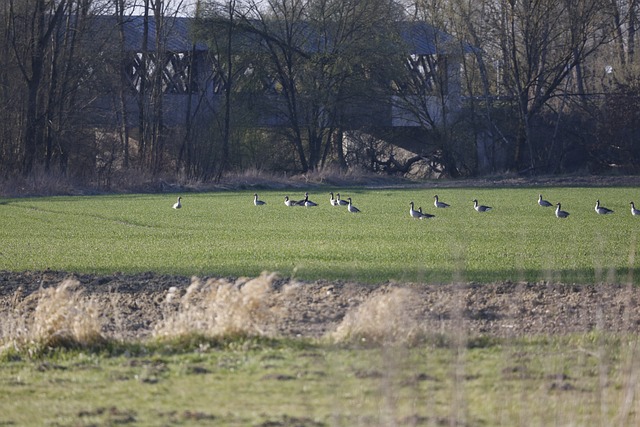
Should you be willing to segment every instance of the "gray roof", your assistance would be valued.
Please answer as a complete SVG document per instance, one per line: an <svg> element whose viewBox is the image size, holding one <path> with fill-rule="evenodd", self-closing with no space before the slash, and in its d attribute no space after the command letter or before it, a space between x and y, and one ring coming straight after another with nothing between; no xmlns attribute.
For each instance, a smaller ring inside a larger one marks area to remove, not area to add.
<svg viewBox="0 0 640 427"><path fill-rule="evenodd" d="M444 54L453 47L460 48L464 48L465 52L470 52L472 49L470 45L457 39L452 35L439 30L426 22L418 21L413 22L404 22L400 23L400 33L401 37L407 45L412 54L423 55Z"/></svg>
<svg viewBox="0 0 640 427"><path fill-rule="evenodd" d="M462 47L468 52L472 49L467 43L460 44L452 35L441 31L425 22L412 22L408 21L398 23L398 31L409 49L410 53L420 55L445 54L456 43L458 48ZM195 18L181 17L165 17L163 30L165 49L172 52L186 52L194 49L202 51L208 50L206 44L200 41L194 43L194 39L191 27L195 21ZM124 19L125 51L141 51L143 43L144 23L144 16L131 16ZM93 17L96 34L105 37L117 38L117 22L114 16L108 15L100 15ZM148 51L155 51L155 40L157 28L155 19L149 17L148 26L149 30ZM321 46L325 43L315 42L310 42L314 37L307 38L308 46L305 50L311 52L315 50L312 46ZM304 30L308 35L314 33L308 23L302 23ZM252 36L244 37L244 43L256 37L256 33Z"/></svg>
<svg viewBox="0 0 640 427"><path fill-rule="evenodd" d="M191 25L194 19L182 17L165 17L163 20L163 43L165 46L165 50L172 52L186 52L194 49L194 38L191 31ZM143 46L144 24L144 16L129 16L124 18L123 24L125 39L125 51L141 51ZM98 34L117 39L117 21L115 17L111 15L100 15L92 17L94 20L94 27ZM157 29L156 21L153 17L149 17L148 24L148 51L154 52L156 45L155 41ZM196 50L207 50L206 44L196 41L195 46Z"/></svg>

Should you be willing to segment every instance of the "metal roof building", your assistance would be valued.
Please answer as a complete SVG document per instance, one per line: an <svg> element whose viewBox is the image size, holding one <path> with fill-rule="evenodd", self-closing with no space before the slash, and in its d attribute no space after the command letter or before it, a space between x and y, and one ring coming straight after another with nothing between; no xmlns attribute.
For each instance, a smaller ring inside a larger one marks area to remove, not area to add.
<svg viewBox="0 0 640 427"><path fill-rule="evenodd" d="M208 47L204 42L195 39L193 28L196 19L183 17L165 17L160 25L150 16L147 22L147 44L144 52L145 19L141 16L131 16L124 19L122 26L124 37L124 50L127 57L123 69L131 88L131 98L127 103L127 114L133 125L138 116L138 104L135 100L143 79L150 79L149 71L162 67L165 114L164 123L168 126L179 126L184 123L184 118L188 111L196 111L200 114L216 114L220 104L221 81L210 61ZM428 79L429 62L423 58L431 56L445 57L469 52L473 49L466 44L424 22L408 22L396 22L397 37L406 47L405 53L410 56L406 66L414 67ZM386 105L372 105L369 101L355 100L351 123L356 126L372 125L394 127L411 127L421 125L391 98ZM301 22L299 32L304 40L302 52L311 54L331 47L332 41L319 36L309 23ZM93 23L97 39L110 38L117 41L120 33L117 19L113 16L94 16ZM246 32L237 32L243 49L263 49L261 34L248 28ZM113 100L106 97L95 101L94 105L100 112L101 121L114 121ZM277 126L282 125L282 121L274 117L263 117L258 125ZM362 104L367 106L366 114L362 114ZM156 38L159 34L161 43L156 45ZM200 94L205 96L183 96L190 94ZM157 52L160 45L163 52Z"/></svg>

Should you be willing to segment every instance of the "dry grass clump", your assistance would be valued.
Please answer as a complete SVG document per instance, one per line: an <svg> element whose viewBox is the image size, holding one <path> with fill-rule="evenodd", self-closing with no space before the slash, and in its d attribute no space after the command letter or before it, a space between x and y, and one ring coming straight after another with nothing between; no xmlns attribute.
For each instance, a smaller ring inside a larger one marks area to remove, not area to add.
<svg viewBox="0 0 640 427"><path fill-rule="evenodd" d="M182 336L197 334L214 337L227 336L271 336L275 329L275 312L270 302L273 291L273 283L278 275L265 273L254 279L241 278L233 282L223 279L210 279L204 284L195 276L183 296L179 296L176 288L170 289L165 300L166 308L165 318L155 327L154 336L162 338L174 338Z"/></svg>
<svg viewBox="0 0 640 427"><path fill-rule="evenodd" d="M78 290L79 281L67 279L55 288L42 289L34 293L21 302L14 305L2 323L0 338L3 350L10 349L21 350L26 348L32 351L40 351L53 348L86 348L102 345L106 341L101 331L103 322L96 302L84 296L82 290Z"/></svg>
<svg viewBox="0 0 640 427"><path fill-rule="evenodd" d="M339 326L330 336L336 342L366 343L370 345L415 345L423 338L424 334L416 318L412 315L414 304L418 297L415 292L407 288L396 288L386 293L374 295L352 311L348 312Z"/></svg>

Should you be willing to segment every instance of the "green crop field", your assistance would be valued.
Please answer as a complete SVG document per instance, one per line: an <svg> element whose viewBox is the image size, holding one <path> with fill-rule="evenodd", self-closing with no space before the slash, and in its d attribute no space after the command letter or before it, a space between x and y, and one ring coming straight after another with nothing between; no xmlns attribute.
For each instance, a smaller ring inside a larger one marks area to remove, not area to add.
<svg viewBox="0 0 640 427"><path fill-rule="evenodd" d="M378 283L390 280L420 282L449 282L456 280L487 282L503 280L550 280L566 282L590 282L604 280L627 281L640 264L635 255L640 218L631 216L629 202L635 199L640 203L640 188L530 188L478 189L438 189L440 199L450 204L450 209L436 209L432 202L436 189L329 189L312 191L309 197L320 205L312 208L284 206L284 195L300 200L302 192L260 191L260 198L268 204L257 207L252 204L252 192L228 192L182 194L183 209L171 209L177 195L123 195L5 199L0 202L0 269L15 271L52 269L87 273L138 272L150 271L186 275L254 276L265 270L303 279L339 279ZM329 191L340 191L344 198L351 196L362 213L352 214L343 207L329 206ZM562 203L562 209L571 213L568 219L556 219L553 207L543 208L536 204L539 191L549 201ZM412 219L408 213L410 200L437 217L427 220ZM594 210L596 198L616 213L610 215L597 215ZM473 208L472 199L493 207L491 212L478 213Z"/></svg>

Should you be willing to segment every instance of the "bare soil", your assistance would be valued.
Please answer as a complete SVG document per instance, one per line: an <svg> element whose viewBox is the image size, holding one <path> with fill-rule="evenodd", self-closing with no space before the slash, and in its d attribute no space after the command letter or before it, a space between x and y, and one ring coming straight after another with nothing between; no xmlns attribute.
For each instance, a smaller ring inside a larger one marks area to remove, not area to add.
<svg viewBox="0 0 640 427"><path fill-rule="evenodd" d="M319 337L335 329L348 312L373 296L390 291L396 287L409 287L420 297L411 315L418 317L419 322L435 332L463 331L470 336L508 337L539 334L556 335L602 330L617 332L638 332L640 328L640 289L632 286L608 284L576 285L542 283L444 284L403 284L393 283L374 285L345 282L295 282L295 286L288 286L287 292L279 292L284 284L291 283L287 278L275 281L270 304L279 306L278 335L286 337ZM56 286L67 278L77 278L84 293L101 302L108 319L113 311L118 313L108 328L117 329L118 336L135 339L142 339L150 335L153 327L163 316L163 303L171 286L183 292L191 282L191 278L148 273L133 275L118 274L108 275L75 275L53 271L17 273L2 271L0 275L0 313L10 310L38 289Z"/></svg>

